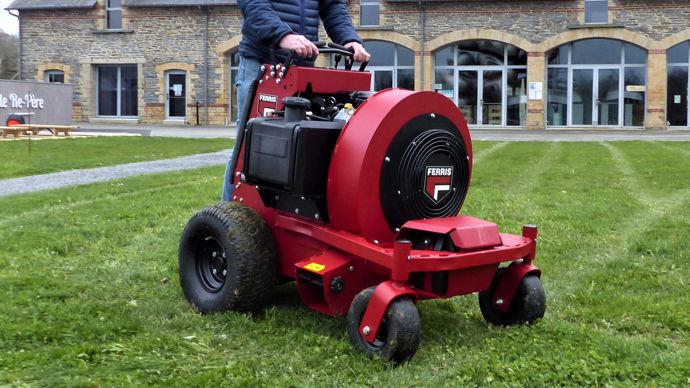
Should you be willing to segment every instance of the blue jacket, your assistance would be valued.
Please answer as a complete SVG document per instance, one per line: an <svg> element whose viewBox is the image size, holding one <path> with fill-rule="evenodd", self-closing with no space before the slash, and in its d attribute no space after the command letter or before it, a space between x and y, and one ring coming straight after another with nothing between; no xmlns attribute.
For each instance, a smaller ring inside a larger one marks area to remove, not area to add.
<svg viewBox="0 0 690 388"><path fill-rule="evenodd" d="M341 45L354 41L362 43L361 39L356 32L343 0L239 0L239 4L244 20L242 27L242 37L239 51L240 55L257 60L262 63L269 62L269 47L278 48L283 37L289 34L300 34L312 41L318 41L319 20L323 21L324 26L329 37L332 41Z"/></svg>

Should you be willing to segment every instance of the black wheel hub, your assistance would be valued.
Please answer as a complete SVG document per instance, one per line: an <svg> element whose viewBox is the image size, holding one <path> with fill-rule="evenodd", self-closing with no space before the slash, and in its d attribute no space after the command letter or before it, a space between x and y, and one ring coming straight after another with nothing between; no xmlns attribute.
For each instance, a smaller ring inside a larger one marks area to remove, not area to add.
<svg viewBox="0 0 690 388"><path fill-rule="evenodd" d="M213 237L206 237L200 244L196 257L196 262L197 274L202 284L207 291L214 293L220 291L225 283L228 270L227 268L226 253L218 240Z"/></svg>
<svg viewBox="0 0 690 388"><path fill-rule="evenodd" d="M385 315L379 327L379 329L373 344L370 344L373 348L378 350L382 349L385 345L387 340L388 334L388 323Z"/></svg>

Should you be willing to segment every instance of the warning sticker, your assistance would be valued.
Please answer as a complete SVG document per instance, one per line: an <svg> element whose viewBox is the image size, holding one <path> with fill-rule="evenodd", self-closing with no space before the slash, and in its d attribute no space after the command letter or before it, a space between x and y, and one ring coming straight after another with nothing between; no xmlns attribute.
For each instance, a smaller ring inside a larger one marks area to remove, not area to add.
<svg viewBox="0 0 690 388"><path fill-rule="evenodd" d="M323 271L326 267L327 266L317 263L313 262L303 267L306 269L313 272L319 272Z"/></svg>

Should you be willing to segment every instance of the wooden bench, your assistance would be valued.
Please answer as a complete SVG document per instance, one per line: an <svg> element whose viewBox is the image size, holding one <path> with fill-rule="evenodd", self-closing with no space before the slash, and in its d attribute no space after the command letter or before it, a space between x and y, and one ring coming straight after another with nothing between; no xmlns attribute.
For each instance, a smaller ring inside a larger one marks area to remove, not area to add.
<svg viewBox="0 0 690 388"><path fill-rule="evenodd" d="M27 130L27 129L19 127L20 126L0 126L0 130L2 133L2 137L5 138L10 134L14 136L14 138L18 138L21 134L22 135L26 134Z"/></svg>
<svg viewBox="0 0 690 388"><path fill-rule="evenodd" d="M73 129L78 128L78 126L66 125L38 124L23 124L9 127L5 126L1 127L0 128L3 132L3 138L9 134L13 134L16 139L20 135L26 134L30 131L33 135L37 135L41 130L46 130L50 131L53 135L57 136L62 132L65 136L69 136L69 132Z"/></svg>

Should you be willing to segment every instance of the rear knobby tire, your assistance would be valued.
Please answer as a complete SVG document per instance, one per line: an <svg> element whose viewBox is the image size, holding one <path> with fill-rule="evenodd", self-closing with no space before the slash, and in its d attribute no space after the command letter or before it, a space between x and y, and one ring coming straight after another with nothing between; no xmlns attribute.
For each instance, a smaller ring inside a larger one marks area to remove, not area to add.
<svg viewBox="0 0 690 388"><path fill-rule="evenodd" d="M194 308L203 313L210 313L231 310L241 312L259 312L267 302L274 284L276 275L277 252L272 234L261 216L252 209L235 202L216 204L204 209L192 217L184 228L179 246L179 272L181 285L185 295Z"/></svg>
<svg viewBox="0 0 690 388"><path fill-rule="evenodd" d="M498 310L493 302L493 297L498 285L506 272L506 268L501 268L496 273L489 290L479 292L479 303L481 312L485 320L493 325L506 326L521 324L530 324L544 316L546 305L546 299L544 290L539 277L533 274L529 274L522 279L517 289L508 311L504 313Z"/></svg>
<svg viewBox="0 0 690 388"><path fill-rule="evenodd" d="M362 351L370 357L380 356L385 362L400 363L411 359L418 349L420 340L421 324L417 309L412 300L406 297L395 299L389 306L379 329L375 342L371 344L360 334L359 327L375 288L369 288L360 292L354 299L350 307L348 315L348 337L355 347Z"/></svg>

